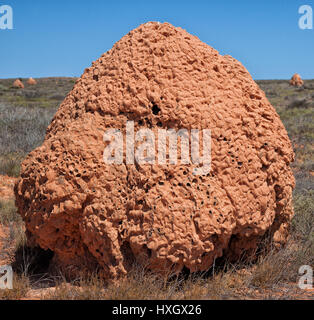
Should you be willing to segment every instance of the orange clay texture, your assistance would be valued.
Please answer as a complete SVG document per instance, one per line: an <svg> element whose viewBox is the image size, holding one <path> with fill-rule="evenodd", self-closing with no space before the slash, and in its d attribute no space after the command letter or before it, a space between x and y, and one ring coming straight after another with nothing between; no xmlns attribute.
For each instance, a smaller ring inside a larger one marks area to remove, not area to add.
<svg viewBox="0 0 314 320"><path fill-rule="evenodd" d="M217 258L224 257L234 260L257 249L262 239L270 238L278 247L287 241L290 221L293 215L292 196L295 181L289 165L294 159L294 153L286 131L277 113L243 65L229 55L222 56L217 51L184 30L167 23L150 22L140 26L127 34L88 68L84 72L65 99L48 127L44 143L29 154L22 164L21 176L15 185L16 205L25 222L29 244L54 251L53 263L72 271L98 267L106 279L117 279L126 275L135 261L155 271L180 271L185 267L192 272L208 270ZM118 128L124 133L126 122L132 120L135 124L135 132L141 128L149 128L157 133L158 128L187 129L211 129L212 164L210 173L203 176L192 175L194 164L131 164L110 165L103 162L104 147L103 134L109 128ZM158 106L157 112L153 112L153 106Z"/></svg>

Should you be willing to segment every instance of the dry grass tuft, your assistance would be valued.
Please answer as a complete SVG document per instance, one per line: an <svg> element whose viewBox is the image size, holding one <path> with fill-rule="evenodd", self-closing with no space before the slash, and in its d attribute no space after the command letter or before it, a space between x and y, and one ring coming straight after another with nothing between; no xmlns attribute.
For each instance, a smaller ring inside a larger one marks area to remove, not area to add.
<svg viewBox="0 0 314 320"><path fill-rule="evenodd" d="M13 277L13 289L1 289L0 292L0 300L18 300L24 298L30 288L30 283L29 278L23 275L14 274Z"/></svg>
<svg viewBox="0 0 314 320"><path fill-rule="evenodd" d="M22 220L22 218L17 214L17 210L15 206L14 200L0 200L0 223L3 225L8 225L11 223L21 222Z"/></svg>

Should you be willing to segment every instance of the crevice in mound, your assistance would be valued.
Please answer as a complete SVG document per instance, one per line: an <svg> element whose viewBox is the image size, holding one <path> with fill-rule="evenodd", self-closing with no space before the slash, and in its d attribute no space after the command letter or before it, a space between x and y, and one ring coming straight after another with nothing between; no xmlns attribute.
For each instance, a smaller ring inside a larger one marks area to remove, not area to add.
<svg viewBox="0 0 314 320"><path fill-rule="evenodd" d="M47 273L52 259L55 253L49 249L45 250L38 246L36 247L21 247L16 251L15 256L15 260L12 266L13 270L18 273L26 273L31 275L34 274L34 275L38 274Z"/></svg>
<svg viewBox="0 0 314 320"><path fill-rule="evenodd" d="M120 247L121 253L123 256L123 264L126 270L129 271L131 270L133 266L136 262L136 258L135 257L128 241L124 241Z"/></svg>
<svg viewBox="0 0 314 320"><path fill-rule="evenodd" d="M152 250L148 248L146 244L144 244L142 248L143 248L143 250L146 254L148 259L150 259L152 255Z"/></svg>
<svg viewBox="0 0 314 320"><path fill-rule="evenodd" d="M223 254L220 258L220 261L224 263L242 262L252 262L256 257L256 247L250 245L260 238L260 236L252 236L246 237L239 234L232 234L229 240L227 247L223 250Z"/></svg>

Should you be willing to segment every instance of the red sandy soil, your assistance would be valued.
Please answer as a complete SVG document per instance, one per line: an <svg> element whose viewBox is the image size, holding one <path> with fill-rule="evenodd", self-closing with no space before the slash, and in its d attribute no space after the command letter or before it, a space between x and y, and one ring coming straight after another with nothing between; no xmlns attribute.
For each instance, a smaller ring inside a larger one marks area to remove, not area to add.
<svg viewBox="0 0 314 320"><path fill-rule="evenodd" d="M2 249L3 244L2 243L2 239L6 238L5 237L5 233L1 224L0 225L0 252L2 252L3 247ZM1 259L0 261L1 263Z"/></svg>
<svg viewBox="0 0 314 320"><path fill-rule="evenodd" d="M7 254L8 249L5 248L5 244L6 240L8 237L9 232L8 228L5 227L0 224L0 266L3 265L10 264L9 257Z"/></svg>
<svg viewBox="0 0 314 320"><path fill-rule="evenodd" d="M8 200L14 198L14 194L13 187L14 189L14 184L17 178L6 176L4 176L0 175L0 200L4 200L2 199Z"/></svg>
<svg viewBox="0 0 314 320"><path fill-rule="evenodd" d="M4 176L0 175L0 200L7 200L14 199L14 190L13 192L14 184L17 178L6 176ZM5 227L0 224L0 265L6 264L7 263L7 259L5 259L5 255L1 254L5 251L4 245L4 242L7 237L9 230Z"/></svg>

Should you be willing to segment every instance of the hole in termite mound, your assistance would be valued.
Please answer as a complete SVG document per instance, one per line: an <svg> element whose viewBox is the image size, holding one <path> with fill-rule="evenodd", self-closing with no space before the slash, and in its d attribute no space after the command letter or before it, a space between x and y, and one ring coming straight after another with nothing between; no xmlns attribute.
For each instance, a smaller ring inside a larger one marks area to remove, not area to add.
<svg viewBox="0 0 314 320"><path fill-rule="evenodd" d="M49 249L45 250L39 247L20 246L15 253L15 259L12 265L14 271L19 274L33 275L47 273L49 269L50 263L55 253Z"/></svg>
<svg viewBox="0 0 314 320"><path fill-rule="evenodd" d="M121 248L120 249L123 256L124 264L125 267L128 271L132 269L132 266L136 263L136 259L130 246L129 242L125 241L121 246Z"/></svg>
<svg viewBox="0 0 314 320"><path fill-rule="evenodd" d="M152 111L154 115L158 115L161 110L156 104L153 104L152 109Z"/></svg>

